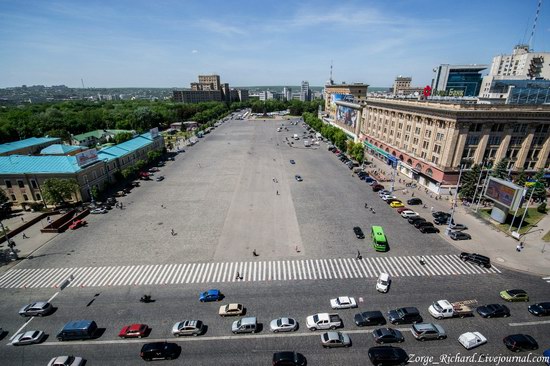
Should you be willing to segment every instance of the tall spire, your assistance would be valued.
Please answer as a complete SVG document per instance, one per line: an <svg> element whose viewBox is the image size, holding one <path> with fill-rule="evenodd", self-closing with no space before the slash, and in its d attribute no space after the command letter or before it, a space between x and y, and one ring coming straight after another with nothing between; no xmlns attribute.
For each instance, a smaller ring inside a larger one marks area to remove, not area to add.
<svg viewBox="0 0 550 366"><path fill-rule="evenodd" d="M330 73L329 83L330 85L334 85L333 76L332 78L333 64L333 60L331 60Z"/></svg>

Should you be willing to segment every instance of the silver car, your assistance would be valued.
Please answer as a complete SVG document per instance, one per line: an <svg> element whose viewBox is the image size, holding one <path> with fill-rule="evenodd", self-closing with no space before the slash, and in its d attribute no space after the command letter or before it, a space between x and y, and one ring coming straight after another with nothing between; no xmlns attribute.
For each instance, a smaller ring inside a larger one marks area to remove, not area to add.
<svg viewBox="0 0 550 366"><path fill-rule="evenodd" d="M29 316L41 316L50 314L53 310L53 306L48 302L42 301L38 301L40 302L36 302L26 305L20 309L19 314L24 317Z"/></svg>
<svg viewBox="0 0 550 366"><path fill-rule="evenodd" d="M284 318L281 318L275 319L270 322L270 328L273 333L282 332L294 331L296 330L298 326L298 321L297 323L295 319L283 317Z"/></svg>
<svg viewBox="0 0 550 366"><path fill-rule="evenodd" d="M181 336L190 335L197 336L203 333L204 329L204 325L202 321L198 320L185 320L180 322L175 323L172 329L172 334L177 337Z"/></svg>
<svg viewBox="0 0 550 366"><path fill-rule="evenodd" d="M322 333L321 338L321 343L324 348L341 347L351 347L351 340L347 334L345 333L333 331Z"/></svg>
<svg viewBox="0 0 550 366"><path fill-rule="evenodd" d="M83 365L84 359L80 357L70 356L57 356L59 357L52 358L48 364L48 366L79 366Z"/></svg>
<svg viewBox="0 0 550 366"><path fill-rule="evenodd" d="M46 334L42 331L32 330L31 331L23 332L16 335L13 339L11 343L14 346L24 345L31 344L39 343L44 339L45 335Z"/></svg>

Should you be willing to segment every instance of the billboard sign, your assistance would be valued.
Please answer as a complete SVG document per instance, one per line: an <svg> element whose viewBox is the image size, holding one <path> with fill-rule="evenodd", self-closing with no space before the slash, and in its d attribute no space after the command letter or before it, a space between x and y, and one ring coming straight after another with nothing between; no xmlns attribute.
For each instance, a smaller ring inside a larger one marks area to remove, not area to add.
<svg viewBox="0 0 550 366"><path fill-rule="evenodd" d="M151 138L154 139L159 136L159 131L158 127L156 127L151 129L150 130Z"/></svg>
<svg viewBox="0 0 550 366"><path fill-rule="evenodd" d="M81 167L88 165L97 161L98 159L97 149L89 149L75 155L77 162L77 164Z"/></svg>
<svg viewBox="0 0 550 366"><path fill-rule="evenodd" d="M350 94L333 93L335 94L331 94L331 99L330 108L332 113L335 113L337 108L336 103L337 102L342 101L353 102L354 98L354 96Z"/></svg>
<svg viewBox="0 0 550 366"><path fill-rule="evenodd" d="M336 119L339 123L352 127L352 129L355 129L359 112L359 110L352 108L347 106L339 105L337 110Z"/></svg>
<svg viewBox="0 0 550 366"><path fill-rule="evenodd" d="M505 206L510 209L516 210L521 201L523 188L512 183L504 180L493 177L489 177L486 190L485 189L484 196L490 199L499 204Z"/></svg>

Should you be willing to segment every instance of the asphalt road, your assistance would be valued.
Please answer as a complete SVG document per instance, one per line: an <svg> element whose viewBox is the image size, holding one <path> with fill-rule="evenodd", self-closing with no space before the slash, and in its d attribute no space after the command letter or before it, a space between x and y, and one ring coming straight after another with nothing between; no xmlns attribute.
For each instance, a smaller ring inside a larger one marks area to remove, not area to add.
<svg viewBox="0 0 550 366"><path fill-rule="evenodd" d="M386 311L400 306L417 306L426 321L434 321L426 310L434 300L447 299L453 301L475 299L480 304L503 303L498 294L500 290L519 287L528 291L531 302L508 304L513 316L505 319L485 319L477 317L436 321L449 333L446 340L417 342L402 324L406 340L400 346L414 356L410 364L495 365L496 361L471 363L439 359L443 355L486 353L492 356L514 356L502 344L502 337L514 333L528 333L538 340L540 348L535 355L550 347L550 319L537 318L526 312L527 305L537 301L550 301L548 284L537 277L504 270L496 273L431 275L416 277L395 277L388 295L376 293L374 278L345 278L243 282L109 286L106 280L99 286L56 288L1 288L0 325L7 333L0 342L4 365L45 365L50 358L62 354L80 355L88 360L88 365L133 365L140 362L139 349L146 340L117 340L118 332L125 324L143 322L153 328L148 340L173 340L183 346L180 359L166 363L204 365L270 365L273 351L295 350L305 354L310 365L369 365L365 352L375 344L370 333L375 327L358 328L352 321L357 311L376 310ZM424 235L414 229L374 194L368 185L356 178L322 143L320 147L305 149L301 139L290 148L284 139L304 130L302 126L287 126L290 131L277 133L276 128L281 122L252 120L227 122L161 169L166 178L163 182L147 181L123 199L126 209L88 217L89 227L59 235L36 253L36 257L19 264L20 269L145 265L153 264L327 258L353 258L359 249L365 258L445 254L456 255L457 251L437 235ZM320 345L320 332L311 332L305 328L305 317L318 312L331 312L329 298L346 295L356 297L359 309L338 311L344 322L343 331L349 331L353 344L352 348L325 350ZM9 346L9 339L26 323L16 312L27 302L51 298L57 309L51 316L29 320L23 330L42 329L50 336L43 344L20 347ZM264 328L256 335L234 335L229 331L234 318L220 318L217 314L218 306L229 302L243 302L249 315L257 317ZM94 319L103 330L99 339L80 342L58 342L54 336L68 320ZM391 245L390 253L375 253L367 240L355 239L352 228L359 224L368 235L368 228L374 224L384 226ZM171 325L183 319L202 319L208 327L207 333L199 337L176 339L170 335ZM268 331L269 321L280 316L293 316L300 324L299 330L291 334L273 334ZM488 344L467 352L456 340L465 331L481 331L489 340ZM197 294L210 287L219 287L227 297L220 303L199 304ZM147 305L137 301L143 293L151 293L156 302ZM376 214L368 213L363 206L365 201L376 208ZM540 364L515 360L500 365ZM305 181L296 182L294 174L300 174ZM250 253L254 249L260 254L256 259ZM178 235L169 234L172 227Z"/></svg>

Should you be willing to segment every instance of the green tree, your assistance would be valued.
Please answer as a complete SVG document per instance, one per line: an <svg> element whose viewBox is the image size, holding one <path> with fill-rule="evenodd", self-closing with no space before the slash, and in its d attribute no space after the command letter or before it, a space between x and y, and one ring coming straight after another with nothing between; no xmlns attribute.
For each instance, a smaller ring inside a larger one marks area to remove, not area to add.
<svg viewBox="0 0 550 366"><path fill-rule="evenodd" d="M475 198L476 192L478 188L477 184L481 173L481 167L478 163L469 170L465 172L461 180L461 184L459 194L460 198L465 199L471 201Z"/></svg>
<svg viewBox="0 0 550 366"><path fill-rule="evenodd" d="M152 163L161 158L161 153L158 151L154 150L147 152L147 161L148 163Z"/></svg>
<svg viewBox="0 0 550 366"><path fill-rule="evenodd" d="M9 202L9 199L5 192L1 189L0 190L0 205L2 205Z"/></svg>
<svg viewBox="0 0 550 366"><path fill-rule="evenodd" d="M529 198L531 195L531 190L533 190L532 197L535 201L540 202L546 202L546 191L544 175L544 169L540 169L534 176L533 178L535 182L534 185L532 185L527 193Z"/></svg>
<svg viewBox="0 0 550 366"><path fill-rule="evenodd" d="M119 144L129 140L133 138L134 134L131 132L120 132L122 133L117 133L114 137L114 142L115 144Z"/></svg>
<svg viewBox="0 0 550 366"><path fill-rule="evenodd" d="M519 186L522 187L524 187L527 180L527 176L525 170L522 168L518 173L514 180L514 183Z"/></svg>
<svg viewBox="0 0 550 366"><path fill-rule="evenodd" d="M508 176L508 171L507 167L508 165L508 161L507 159L503 159L495 165L493 170L491 174L494 177L502 179L506 179Z"/></svg>
<svg viewBox="0 0 550 366"><path fill-rule="evenodd" d="M122 176L124 179L128 179L132 178L137 174L137 170L135 166L131 166L126 168L121 171Z"/></svg>
<svg viewBox="0 0 550 366"><path fill-rule="evenodd" d="M136 161L135 166L138 171L140 171L146 166L147 162L145 160L139 159L141 160Z"/></svg>
<svg viewBox="0 0 550 366"><path fill-rule="evenodd" d="M65 179L51 178L45 180L42 189L44 200L50 204L56 204L56 205L64 203L68 200L72 199L73 195L78 191L79 185L75 179Z"/></svg>

